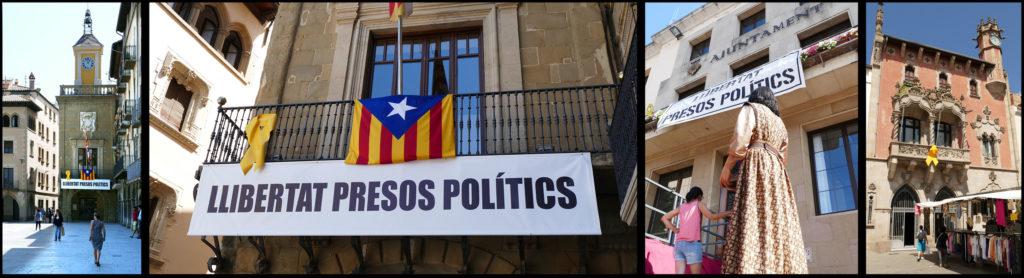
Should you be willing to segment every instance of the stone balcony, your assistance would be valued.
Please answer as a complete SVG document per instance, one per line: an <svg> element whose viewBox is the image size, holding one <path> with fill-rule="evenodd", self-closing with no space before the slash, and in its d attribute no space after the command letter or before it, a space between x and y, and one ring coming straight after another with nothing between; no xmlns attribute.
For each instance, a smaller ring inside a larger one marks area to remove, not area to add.
<svg viewBox="0 0 1024 278"><path fill-rule="evenodd" d="M918 165L928 167L927 171L926 182L930 184L935 176L936 170L940 170L942 174L950 174L950 171L962 172L959 178L962 183L966 178L966 171L970 166L969 149L964 149L943 147L939 147L936 156L939 161L939 165L925 165L925 160L928 156L931 146L918 144L899 142L894 141L890 143L889 167L888 179L893 180L896 176L897 170L902 169L896 165L903 161L906 165L905 169L907 173L912 172Z"/></svg>
<svg viewBox="0 0 1024 278"><path fill-rule="evenodd" d="M102 95L116 96L116 85L60 85L60 96L70 96L74 95L81 96L104 96Z"/></svg>

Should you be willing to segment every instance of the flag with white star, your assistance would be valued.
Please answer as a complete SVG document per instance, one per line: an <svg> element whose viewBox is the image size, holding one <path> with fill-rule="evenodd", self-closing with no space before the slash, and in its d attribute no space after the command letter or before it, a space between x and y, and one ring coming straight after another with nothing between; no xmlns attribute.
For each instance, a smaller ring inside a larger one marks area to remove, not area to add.
<svg viewBox="0 0 1024 278"><path fill-rule="evenodd" d="M355 101L352 119L352 128L346 164L386 164L436 158L450 158L455 156L455 133L454 128L452 94L430 96L396 95Z"/></svg>

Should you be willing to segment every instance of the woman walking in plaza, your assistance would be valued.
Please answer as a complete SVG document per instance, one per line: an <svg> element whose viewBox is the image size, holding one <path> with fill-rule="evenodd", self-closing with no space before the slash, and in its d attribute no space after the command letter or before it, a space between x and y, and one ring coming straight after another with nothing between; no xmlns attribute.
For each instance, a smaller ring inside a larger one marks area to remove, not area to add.
<svg viewBox="0 0 1024 278"><path fill-rule="evenodd" d="M727 231L723 270L723 274L762 274L771 273L808 274L806 255L792 187L785 168L788 143L787 130L780 116L774 93L768 87L760 87L752 91L748 100L741 108L728 152L728 156L721 172L720 185L737 191L734 203L735 216L731 218ZM731 168L741 161L735 184L730 183Z"/></svg>
<svg viewBox="0 0 1024 278"><path fill-rule="evenodd" d="M948 267L946 263L946 259L947 243L948 237L945 232L945 227L941 224L936 225L937 231L937 236L935 237L936 243L936 247L938 251L939 259L939 263L938 261L940 267Z"/></svg>
<svg viewBox="0 0 1024 278"><path fill-rule="evenodd" d="M685 268L689 266L691 274L701 274L702 252L702 246L700 241L700 231L701 215L705 216L710 220L716 220L733 215L733 211L728 211L716 214L710 212L702 202L702 188L696 187L692 187L685 197L686 202L682 204L677 208L664 215L661 220L665 225L677 235L674 251L676 274L685 274ZM671 223L671 219L679 214L678 229Z"/></svg>
<svg viewBox="0 0 1024 278"><path fill-rule="evenodd" d="M925 250L926 238L926 234L923 229L923 225L919 225L919 231L916 236L917 241L916 248L917 246L918 256L917 261L921 260Z"/></svg>
<svg viewBox="0 0 1024 278"><path fill-rule="evenodd" d="M102 246L106 236L106 233L104 224L99 218L99 214L94 212L94 218L91 222L90 227L90 235L89 240L92 243L94 250L95 265L100 266L99 259L101 252Z"/></svg>
<svg viewBox="0 0 1024 278"><path fill-rule="evenodd" d="M60 241L63 233L63 228L62 226L63 222L63 218L61 214L59 209L57 209L54 214L53 223L53 224L55 228L55 241Z"/></svg>

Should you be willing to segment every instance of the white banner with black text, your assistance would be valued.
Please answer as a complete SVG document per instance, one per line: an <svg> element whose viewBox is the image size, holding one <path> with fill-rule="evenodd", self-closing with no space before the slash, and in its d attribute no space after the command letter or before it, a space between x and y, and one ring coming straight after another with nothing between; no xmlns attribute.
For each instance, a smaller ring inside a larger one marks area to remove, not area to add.
<svg viewBox="0 0 1024 278"><path fill-rule="evenodd" d="M748 100L751 92L759 87L768 86L776 96L782 95L800 88L805 88L805 79L800 58L800 48L791 53L734 77L724 82L689 96L669 106L660 118L657 127L659 129L720 113L740 106Z"/></svg>
<svg viewBox="0 0 1024 278"><path fill-rule="evenodd" d="M281 236L375 235L380 236L415 235L597 235L601 233L590 153L557 153L513 155L470 156L378 165L349 165L342 160L289 162L267 162L264 167L244 175L238 164L204 164L188 235Z"/></svg>

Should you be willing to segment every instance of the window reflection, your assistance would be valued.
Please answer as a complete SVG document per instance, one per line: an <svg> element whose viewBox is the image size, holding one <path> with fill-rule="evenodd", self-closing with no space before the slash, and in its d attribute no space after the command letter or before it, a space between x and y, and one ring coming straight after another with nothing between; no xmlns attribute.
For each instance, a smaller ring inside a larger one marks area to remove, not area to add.
<svg viewBox="0 0 1024 278"><path fill-rule="evenodd" d="M833 127L812 133L812 159L817 197L818 214L825 214L857 209L854 195L857 171L856 158L858 144L856 140L857 136L856 123L847 123L837 127ZM849 168L852 163L853 171Z"/></svg>

